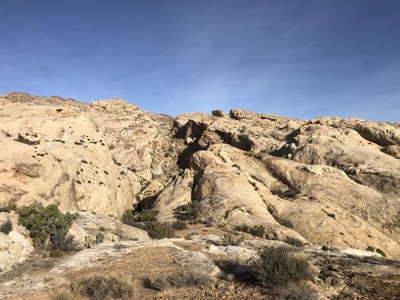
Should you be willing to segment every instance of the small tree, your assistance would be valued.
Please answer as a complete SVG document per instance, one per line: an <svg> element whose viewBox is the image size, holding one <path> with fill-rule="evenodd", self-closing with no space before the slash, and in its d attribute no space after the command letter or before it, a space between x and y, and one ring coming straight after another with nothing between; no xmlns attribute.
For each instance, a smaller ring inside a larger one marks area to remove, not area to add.
<svg viewBox="0 0 400 300"><path fill-rule="evenodd" d="M69 229L72 225L73 217L70 213L65 214L61 213L57 206L53 204L46 207L44 207L40 204L32 204L34 205L20 207L17 211L19 215L19 223L29 230L34 246L38 248L46 248L48 241L53 248L58 248L61 243L60 239L65 239Z"/></svg>

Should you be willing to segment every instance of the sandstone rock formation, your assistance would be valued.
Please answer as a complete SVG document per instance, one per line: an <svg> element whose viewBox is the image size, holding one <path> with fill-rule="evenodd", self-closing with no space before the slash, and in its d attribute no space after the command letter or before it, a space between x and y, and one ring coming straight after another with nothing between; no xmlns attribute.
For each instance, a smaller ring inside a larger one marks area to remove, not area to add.
<svg viewBox="0 0 400 300"><path fill-rule="evenodd" d="M13 212L9 213L0 213L0 226L9 221L12 225L12 229L8 234L0 232L0 274L4 272L8 271L16 264L24 262L33 251L34 250L28 231L23 227L18 225L18 216Z"/></svg>
<svg viewBox="0 0 400 300"><path fill-rule="evenodd" d="M119 99L97 101L87 104L58 97L39 97L18 93L0 96L0 204L15 203L19 206L37 202L45 204L56 203L63 210L92 212L104 217L111 216L120 217L124 211L137 205L158 210L158 221L173 223L176 218L175 209L192 201L198 202L197 221L213 226L233 228L244 224L250 226L263 225L267 232L266 238L283 240L290 237L313 243L365 249L370 246L394 257L400 258L400 123L381 123L357 119L319 118L309 121L232 109L229 115L217 110L211 114L197 113L180 115L175 118L144 112L134 105Z"/></svg>
<svg viewBox="0 0 400 300"><path fill-rule="evenodd" d="M180 140L173 140L172 126L174 121L170 117L142 112L136 106L117 99L102 101L96 101L89 105L54 97L34 97L26 94L13 93L0 97L1 122L0 135L0 143L2 150L0 154L0 198L3 203L15 203L22 205L38 202L45 204L56 203L62 210L79 210L90 211L103 215L121 216L124 211L131 208L133 203L147 197L153 197L170 179L177 172L176 159Z"/></svg>

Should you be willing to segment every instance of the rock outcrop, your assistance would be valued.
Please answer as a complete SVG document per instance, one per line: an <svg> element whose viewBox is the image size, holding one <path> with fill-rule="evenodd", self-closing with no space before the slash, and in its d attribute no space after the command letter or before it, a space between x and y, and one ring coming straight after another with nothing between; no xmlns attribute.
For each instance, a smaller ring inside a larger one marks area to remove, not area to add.
<svg viewBox="0 0 400 300"><path fill-rule="evenodd" d="M233 228L241 225L265 227L267 238L282 240L292 237L306 242L362 249L373 247L393 257L400 258L400 123L381 123L357 119L319 118L308 121L233 109L229 114L216 110L212 114L198 113L180 115L175 118L141 111L137 106L119 99L97 101L87 104L58 97L38 97L20 93L0 96L0 205L14 203L19 206L37 202L45 204L56 203L63 211L85 211L95 213L101 217L121 217L124 212L136 206L156 209L159 222L173 223L176 219L175 209L196 200L196 220L214 226Z"/></svg>
<svg viewBox="0 0 400 300"><path fill-rule="evenodd" d="M0 226L4 226L5 222L10 222L11 226L11 231L7 232L0 232L0 274L10 270L16 264L24 262L34 250L31 240L29 236L29 232L23 227L18 224L18 215L13 212L9 213L4 213L0 213Z"/></svg>
<svg viewBox="0 0 400 300"><path fill-rule="evenodd" d="M46 204L57 203L62 210L76 210L89 211L104 215L120 216L136 202L148 197L152 197L164 187L178 170L176 163L180 141L173 139L173 118L142 112L136 106L118 99L96 101L91 104L85 104L59 98L36 97L25 94L12 93L0 98L1 123L0 130L0 145L2 149L0 156L0 198L3 203L15 203L19 205L26 205L37 201Z"/></svg>

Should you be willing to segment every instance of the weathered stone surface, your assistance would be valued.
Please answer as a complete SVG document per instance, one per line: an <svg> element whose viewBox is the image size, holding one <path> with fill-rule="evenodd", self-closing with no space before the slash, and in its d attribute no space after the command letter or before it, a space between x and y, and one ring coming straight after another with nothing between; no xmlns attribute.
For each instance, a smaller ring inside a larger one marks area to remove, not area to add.
<svg viewBox="0 0 400 300"><path fill-rule="evenodd" d="M180 206L188 204L191 200L193 180L192 174L187 170L184 175L179 177L175 179L163 189L163 190L157 197L153 207L158 212L157 219L162 222L171 223L176 220L174 213L174 210Z"/></svg>
<svg viewBox="0 0 400 300"><path fill-rule="evenodd" d="M110 217L99 216L89 212L74 212L75 219L67 235L71 235L81 248L89 247L95 244L96 238L97 235L102 234L105 242L110 241L114 242L130 240L141 241L146 241L150 240L148 234L143 230L123 224L120 220Z"/></svg>
<svg viewBox="0 0 400 300"><path fill-rule="evenodd" d="M46 205L52 203L58 204L62 210L82 210L95 212L101 215L121 216L124 211L131 208L134 203L144 198L158 194L164 185L168 183L177 172L176 162L181 141L173 138L173 121L170 117L141 112L136 106L119 99L96 101L91 104L85 104L56 97L37 97L19 93L13 93L0 97L0 146L2 150L0 154L0 189L1 203L14 202L21 206L36 202L40 202ZM152 184L145 194L139 193L156 180L161 183L157 186Z"/></svg>
<svg viewBox="0 0 400 300"><path fill-rule="evenodd" d="M0 226L4 224L9 219L12 223L12 230L7 234L0 232L0 274L10 270L13 266L26 260L31 253L34 249L28 232L24 227L18 225L18 216L13 212L9 213L0 213Z"/></svg>
<svg viewBox="0 0 400 300"><path fill-rule="evenodd" d="M216 110L212 115L201 113L180 115L176 118L144 112L136 106L117 98L86 104L58 97L36 97L18 92L0 97L0 200L2 204L10 202L22 205L38 202L45 204L56 203L62 210L93 212L102 217L110 215L119 217L139 201L142 207L151 207L159 211L158 219L163 222L174 222L174 209L193 200L199 201L198 221L230 228L243 224L265 226L268 238L284 240L288 237L294 237L308 242L358 248L364 250L369 246L383 251L392 257L400 257L400 147L400 123L380 123L357 119L319 118L309 121L255 113L243 110L233 110L228 114Z"/></svg>

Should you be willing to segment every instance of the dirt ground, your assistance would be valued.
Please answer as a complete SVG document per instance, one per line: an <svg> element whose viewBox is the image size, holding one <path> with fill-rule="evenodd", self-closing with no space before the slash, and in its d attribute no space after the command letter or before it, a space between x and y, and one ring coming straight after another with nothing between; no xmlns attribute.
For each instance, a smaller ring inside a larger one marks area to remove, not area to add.
<svg viewBox="0 0 400 300"><path fill-rule="evenodd" d="M83 294L79 288L81 282L88 279L97 277L116 278L131 288L134 293L128 299L264 299L285 299L275 296L273 291L261 288L249 281L238 280L228 272L223 273L211 282L183 286L179 287L175 286L152 285L157 279L174 278L196 271L196 262L189 263L182 260L182 253L186 251L205 254L207 259L212 261L221 268L220 261L227 258L219 257L206 251L208 245L200 242L192 242L180 239L167 246L137 248L122 256L105 256L95 264L90 263L77 271L70 271L63 278L57 279L46 287L46 282L50 269L69 257L54 258L44 257L40 253L11 271L0 275L0 287L7 288L9 294L3 295L5 299L22 299L54 300L91 299ZM344 300L400 300L400 261L376 257L356 257L328 251L316 250L304 248L302 250L319 272L311 285L320 293L321 299ZM196 233L203 235L213 234L221 236L226 232L218 228L212 228L197 226L192 226L187 229L177 232L179 236L184 237ZM32 291L19 293L16 289L21 288L21 281L25 285L32 285ZM106 248L107 254L110 249Z"/></svg>

